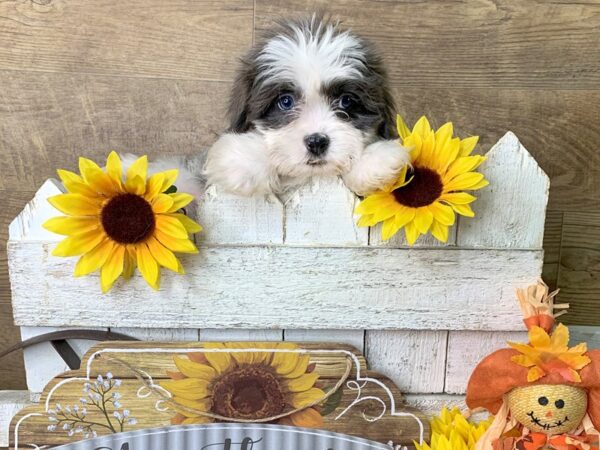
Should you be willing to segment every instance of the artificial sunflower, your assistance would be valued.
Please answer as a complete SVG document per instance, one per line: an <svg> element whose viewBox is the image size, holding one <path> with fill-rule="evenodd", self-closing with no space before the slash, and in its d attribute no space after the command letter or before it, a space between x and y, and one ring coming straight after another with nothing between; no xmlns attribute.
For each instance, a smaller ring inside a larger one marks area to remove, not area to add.
<svg viewBox="0 0 600 450"><path fill-rule="evenodd" d="M510 358L513 362L529 369L527 376L527 382L533 382L552 372L558 372L566 382L582 382L578 371L590 363L591 359L586 355L587 349L586 343L581 343L572 348L568 348L569 336L569 329L560 323L551 335L539 326L532 326L528 331L529 344L509 342L509 346L521 353Z"/></svg>
<svg viewBox="0 0 600 450"><path fill-rule="evenodd" d="M147 156L137 159L127 170L123 178L121 161L117 153L111 152L107 159L106 170L102 170L97 164L86 158L79 158L80 175L66 170L58 170L59 177L68 192L47 199L53 206L66 215L48 220L43 226L50 231L68 236L57 245L52 254L56 256L81 256L75 267L74 276L83 276L100 269L101 289L106 293L121 274L129 279L137 266L144 278L156 290L160 284L160 265L181 274L185 271L173 252L197 253L197 249L189 238L189 234L199 232L202 227L179 211L193 200L193 196L185 193L170 192L178 174L178 170L169 170L147 177Z"/></svg>
<svg viewBox="0 0 600 450"><path fill-rule="evenodd" d="M290 413L279 419L276 423L306 427L318 427L323 425L322 415L314 404L325 397L325 392L316 386L319 376L307 353L293 352L299 347L290 343L262 344L252 343L242 344L215 343L206 345L206 349L224 350L216 352L189 353L186 357L174 356L174 362L179 372L167 372L171 379L159 384L170 393L177 413L170 421L174 424L196 424L213 422L216 416L240 420L261 420ZM293 350L288 352L251 351L231 352L226 350L244 348L286 350Z"/></svg>
<svg viewBox="0 0 600 450"><path fill-rule="evenodd" d="M398 115L397 124L401 144L410 150L411 164L412 168L404 167L396 182L365 198L356 209L356 213L362 216L358 219L358 226L372 226L383 221L382 232L382 239L387 240L404 227L407 241L411 246L420 235L430 231L435 238L443 242L448 242L448 227L454 225L456 213L469 217L475 216L470 205L477 197L462 191L480 189L488 184L483 175L474 171L485 159L485 157L471 154L478 140L477 136L461 139L453 136L453 125L449 121L437 130L433 131L426 117L421 117L410 131L402 118Z"/></svg>
<svg viewBox="0 0 600 450"><path fill-rule="evenodd" d="M430 443L419 444L415 442L415 446L417 450L473 450L477 441L486 431L492 423L491 417L478 423L467 420L457 407L450 410L444 407L439 416L435 416L430 420L431 432L431 436Z"/></svg>

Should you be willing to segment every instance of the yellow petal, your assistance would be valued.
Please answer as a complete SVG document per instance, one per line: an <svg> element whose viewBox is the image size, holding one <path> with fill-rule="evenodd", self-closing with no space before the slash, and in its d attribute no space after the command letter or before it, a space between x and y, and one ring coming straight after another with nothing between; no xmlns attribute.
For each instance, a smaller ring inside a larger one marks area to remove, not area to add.
<svg viewBox="0 0 600 450"><path fill-rule="evenodd" d="M139 178L145 181L146 181L147 177L148 159L146 155L144 155L133 162L126 172L126 180L128 183L135 178ZM144 193L143 191L140 195Z"/></svg>
<svg viewBox="0 0 600 450"><path fill-rule="evenodd" d="M176 169L171 169L173 170L168 170L163 172L164 178L162 186L160 192L164 192L165 191L174 184L178 176L178 170Z"/></svg>
<svg viewBox="0 0 600 450"><path fill-rule="evenodd" d="M426 234L429 230L433 221L433 215L429 208L430 207L420 207L415 210L415 216L413 222L417 229L421 234Z"/></svg>
<svg viewBox="0 0 600 450"><path fill-rule="evenodd" d="M448 141L452 138L453 134L453 125L451 122L447 122L438 129L435 133L435 150L438 154L446 145Z"/></svg>
<svg viewBox="0 0 600 450"><path fill-rule="evenodd" d="M90 231L100 229L100 223L98 217L86 216L82 217L64 216L58 216L60 217L55 217L48 220L42 225L46 230L63 235L72 235L81 234Z"/></svg>
<svg viewBox="0 0 600 450"><path fill-rule="evenodd" d="M448 226L444 225L439 222L435 220L434 221L431 228L431 234L438 240L444 243L448 241Z"/></svg>
<svg viewBox="0 0 600 450"><path fill-rule="evenodd" d="M161 191L164 180L164 173L156 173L149 178L146 184L146 191L144 197L147 201L152 202L155 198Z"/></svg>
<svg viewBox="0 0 600 450"><path fill-rule="evenodd" d="M384 192L373 194L367 197L358 204L355 210L355 214L372 214L379 208L381 204L385 204L385 202L393 201L393 197L390 193Z"/></svg>
<svg viewBox="0 0 600 450"><path fill-rule="evenodd" d="M199 400L205 398L209 395L209 382L199 378L186 378L179 380L164 380L158 384L175 396L191 400Z"/></svg>
<svg viewBox="0 0 600 450"><path fill-rule="evenodd" d="M451 205L454 211L459 214L468 217L473 217L476 215L475 214L471 208L470 205L464 205L454 204L452 205Z"/></svg>
<svg viewBox="0 0 600 450"><path fill-rule="evenodd" d="M188 235L186 230L182 223L176 218L170 216L168 215L160 214L156 216L156 229L174 238L179 239L187 239Z"/></svg>
<svg viewBox="0 0 600 450"><path fill-rule="evenodd" d="M315 382L319 378L319 374L315 372L305 374L297 378L288 380L286 382L287 387L290 392L299 392L306 391L313 387Z"/></svg>
<svg viewBox="0 0 600 450"><path fill-rule="evenodd" d="M535 363L530 357L520 354L522 355L515 355L511 357L511 361L515 363L524 367L531 367L535 365Z"/></svg>
<svg viewBox="0 0 600 450"><path fill-rule="evenodd" d="M275 368L276 372L280 375L286 375L292 372L297 366L300 354L296 352L278 352L273 355L273 360L271 365Z"/></svg>
<svg viewBox="0 0 600 450"><path fill-rule="evenodd" d="M401 116L398 114L396 118L398 135L399 135L402 140L404 140L410 133L410 131L407 125Z"/></svg>
<svg viewBox="0 0 600 450"><path fill-rule="evenodd" d="M447 183L448 182L458 175L472 171L479 167L486 159L485 157L476 155L474 156L460 157L453 162L449 165L446 172L443 177L444 182Z"/></svg>
<svg viewBox="0 0 600 450"><path fill-rule="evenodd" d="M97 197L100 195L86 184L82 177L72 172L66 170L58 169L57 173L63 184L69 193L77 194L81 194L92 198Z"/></svg>
<svg viewBox="0 0 600 450"><path fill-rule="evenodd" d="M137 266L137 257L134 245L129 245L126 247L124 259L123 278L127 279L131 278Z"/></svg>
<svg viewBox="0 0 600 450"><path fill-rule="evenodd" d="M290 379L297 378L306 373L308 366L310 362L310 354L300 354L295 368L290 372L283 376Z"/></svg>
<svg viewBox="0 0 600 450"><path fill-rule="evenodd" d="M155 230L155 236L165 247L174 252L185 253L198 253L198 249L196 247L193 242L188 239L177 239L160 231L161 230Z"/></svg>
<svg viewBox="0 0 600 450"><path fill-rule="evenodd" d="M467 204L471 203L476 200L476 197L472 195L465 192L458 192L454 193L445 193L440 197L440 201L444 201L453 204Z"/></svg>
<svg viewBox="0 0 600 450"><path fill-rule="evenodd" d="M75 216L91 216L99 214L101 205L99 200L87 197L80 194L72 194L62 194L54 196L48 198L48 202L57 209L65 214Z"/></svg>
<svg viewBox="0 0 600 450"><path fill-rule="evenodd" d="M173 204L171 207L169 212L175 212L186 206L194 200L194 196L186 193L175 193L173 194L169 194L173 200Z"/></svg>
<svg viewBox="0 0 600 450"><path fill-rule="evenodd" d="M117 183L118 185L122 185L122 168L121 161L119 155L115 151L111 151L107 158L106 171L108 175L112 178L113 182Z"/></svg>
<svg viewBox="0 0 600 450"><path fill-rule="evenodd" d="M556 327L548 341L544 340L546 342L554 348L567 350L569 339L569 330L566 326L561 323ZM530 342L533 344L533 341Z"/></svg>
<svg viewBox="0 0 600 450"><path fill-rule="evenodd" d="M325 392L318 388L314 388L301 392L296 393L292 395L292 406L295 408L303 408L309 405L319 401L325 397Z"/></svg>
<svg viewBox="0 0 600 450"><path fill-rule="evenodd" d="M173 271L177 272L179 268L179 264L177 259L173 253L168 249L161 244L155 237L151 236L146 242L147 246L155 260L162 266L167 268Z"/></svg>
<svg viewBox="0 0 600 450"><path fill-rule="evenodd" d="M436 221L443 225L448 226L452 226L455 221L455 215L451 207L447 206L443 204L439 202L435 202L427 207L432 214Z"/></svg>
<svg viewBox="0 0 600 450"><path fill-rule="evenodd" d="M159 288L159 268L158 264L152 255L146 244L142 243L137 246L137 265L142 275L149 285L156 290Z"/></svg>
<svg viewBox="0 0 600 450"><path fill-rule="evenodd" d="M528 382L532 382L536 381L541 378L546 374L544 370L537 366L533 366L535 367L530 368L527 375L527 380Z"/></svg>
<svg viewBox="0 0 600 450"><path fill-rule="evenodd" d="M152 208L155 213L165 213L169 211L173 205L173 201L172 197L166 194L159 194L152 203Z"/></svg>
<svg viewBox="0 0 600 450"><path fill-rule="evenodd" d="M84 157L80 157L79 160L79 168L80 172L84 178L85 180L85 177L84 172L88 169L96 169L101 170L101 168L93 161L89 159Z"/></svg>
<svg viewBox="0 0 600 450"><path fill-rule="evenodd" d="M89 274L99 269L106 262L113 250L115 244L110 239L106 238L103 241L90 251L86 253L80 258L75 267L74 274L77 277Z"/></svg>
<svg viewBox="0 0 600 450"><path fill-rule="evenodd" d="M214 351L212 352L205 352L204 355L211 365L219 374L224 372L229 369L232 363L232 358L230 354L226 351ZM225 349L225 346L221 343L206 343L205 346L208 349Z"/></svg>
<svg viewBox="0 0 600 450"><path fill-rule="evenodd" d="M417 228L414 223L415 222L410 222L405 225L405 233L407 242L409 245L413 245L419 236L419 232Z"/></svg>
<svg viewBox="0 0 600 450"><path fill-rule="evenodd" d="M175 364L180 372L184 374L186 377L195 378L199 378L207 381L211 381L216 377L217 373L214 368L208 365L194 362L186 358L183 358L179 356L175 356L174 359Z"/></svg>
<svg viewBox="0 0 600 450"><path fill-rule="evenodd" d="M200 419L205 421L194 421L189 423L208 423L211 419L204 416L200 416L196 413L190 412L181 408L177 408L177 405L180 405L184 407L193 409L199 411L206 412L210 411L212 404L212 397L207 397L200 400L191 400L183 397L175 396L173 398L173 402L177 404L172 406L176 411L184 416L189 418Z"/></svg>
<svg viewBox="0 0 600 450"><path fill-rule="evenodd" d="M124 264L125 246L116 245L112 253L102 267L101 272L101 288L104 293L108 292L123 270Z"/></svg>
<svg viewBox="0 0 600 450"><path fill-rule="evenodd" d="M186 215L181 213L175 213L173 214L169 214L173 217L177 218L182 224L186 230L189 234L193 234L202 231L202 226L190 218Z"/></svg>
<svg viewBox="0 0 600 450"><path fill-rule="evenodd" d="M396 219L396 216L392 216L384 221L382 227L381 235L381 239L385 241L388 240L395 235L400 228Z"/></svg>
<svg viewBox="0 0 600 450"><path fill-rule="evenodd" d="M141 196L145 193L146 189L146 180L138 176L135 176L130 178L128 177L125 184L125 190L130 193Z"/></svg>
<svg viewBox="0 0 600 450"><path fill-rule="evenodd" d="M90 251L98 245L105 237L104 232L93 230L84 233L68 237L61 241L55 248L52 253L53 256L67 257L70 256L77 256Z"/></svg>
<svg viewBox="0 0 600 450"><path fill-rule="evenodd" d="M195 417L185 418L181 423L182 425L203 424L212 423L212 419L209 417L202 416L199 416Z"/></svg>
<svg viewBox="0 0 600 450"><path fill-rule="evenodd" d="M453 179L446 184L444 188L444 192L458 191L471 189L483 180L484 176L483 174L475 172L469 172L458 175Z"/></svg>
<svg viewBox="0 0 600 450"><path fill-rule="evenodd" d="M83 173L85 180L93 190L105 196L112 196L120 191L120 185L117 185L111 177L100 169L89 167L88 166Z"/></svg>
<svg viewBox="0 0 600 450"><path fill-rule="evenodd" d="M424 137L431 133L432 131L430 124L426 116L421 116L415 124L413 128L412 133Z"/></svg>
<svg viewBox="0 0 600 450"><path fill-rule="evenodd" d="M468 155L472 152L476 145L478 141L479 137L477 136L472 136L461 140L460 152L461 156L466 156Z"/></svg>

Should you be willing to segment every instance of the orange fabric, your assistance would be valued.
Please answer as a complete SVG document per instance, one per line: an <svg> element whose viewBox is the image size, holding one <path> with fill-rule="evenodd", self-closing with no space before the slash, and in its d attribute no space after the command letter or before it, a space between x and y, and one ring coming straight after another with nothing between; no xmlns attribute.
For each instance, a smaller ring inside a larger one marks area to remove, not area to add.
<svg viewBox="0 0 600 450"><path fill-rule="evenodd" d="M538 314L540 315L531 316L523 320L528 330L529 330L534 326L538 326L545 330L548 333L552 330L555 323L555 319L553 317L546 314Z"/></svg>
<svg viewBox="0 0 600 450"><path fill-rule="evenodd" d="M586 389L588 393L588 412L595 428L600 430L600 350L591 350L586 353L592 361L579 372L582 379L582 383L566 383L559 373L550 373L533 383L527 382L527 375L528 369L511 361L512 356L520 354L515 350L511 349L501 349L489 355L480 362L471 375L467 388L466 403L470 409L481 407L496 415L502 404L504 395L516 387L537 384L568 384Z"/></svg>
<svg viewBox="0 0 600 450"><path fill-rule="evenodd" d="M554 436L549 436L542 433L532 433L519 438L502 438L497 440L494 444L494 450L542 450L548 446L556 450L600 450L597 437L578 436L574 436L566 434Z"/></svg>

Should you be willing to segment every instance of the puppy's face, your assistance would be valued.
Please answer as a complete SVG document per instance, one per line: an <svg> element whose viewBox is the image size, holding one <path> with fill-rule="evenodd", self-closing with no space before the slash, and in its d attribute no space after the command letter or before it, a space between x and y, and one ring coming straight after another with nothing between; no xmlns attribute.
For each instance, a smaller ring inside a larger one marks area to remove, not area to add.
<svg viewBox="0 0 600 450"><path fill-rule="evenodd" d="M282 177L303 178L319 174L341 174L348 171L365 146L377 139L393 137L393 105L380 59L368 43L347 31L340 31L336 25L314 17L308 20L285 23L261 44L257 46L244 62L244 68L236 82L231 107L232 131L238 132L257 131L263 135L271 162Z"/></svg>

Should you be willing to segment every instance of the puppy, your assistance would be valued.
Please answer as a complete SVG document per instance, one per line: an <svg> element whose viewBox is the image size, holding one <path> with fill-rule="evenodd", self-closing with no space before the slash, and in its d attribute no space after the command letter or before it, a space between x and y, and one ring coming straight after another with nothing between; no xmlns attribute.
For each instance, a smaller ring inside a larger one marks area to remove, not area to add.
<svg viewBox="0 0 600 450"><path fill-rule="evenodd" d="M191 170L180 167L179 189L196 194L200 189L199 184L208 183L228 192L244 196L279 194L316 176L341 176L348 188L360 195L365 195L393 181L402 167L410 162L408 152L398 144L395 123L395 109L382 60L371 44L334 22L315 14L309 18L279 23L244 57L233 86L228 114L230 127L205 154L198 155L199 160ZM173 166L174 161L161 161L159 167Z"/></svg>

